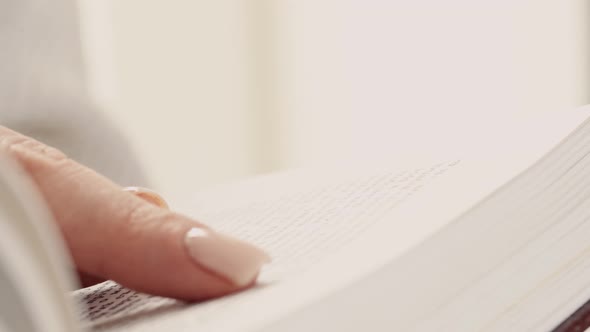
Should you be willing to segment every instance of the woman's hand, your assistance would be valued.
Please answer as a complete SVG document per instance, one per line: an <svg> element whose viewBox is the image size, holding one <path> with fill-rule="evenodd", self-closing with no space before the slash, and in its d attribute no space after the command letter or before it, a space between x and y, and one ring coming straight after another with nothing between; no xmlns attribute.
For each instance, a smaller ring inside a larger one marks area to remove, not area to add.
<svg viewBox="0 0 590 332"><path fill-rule="evenodd" d="M159 206L156 201L127 192L101 175L73 161L59 151L32 139L0 126L0 152L7 153L18 161L34 180L52 212L83 281L111 279L138 291L188 300L196 300L220 296L248 287L254 283L261 267L269 258L263 251L251 245L218 233L198 222Z"/></svg>

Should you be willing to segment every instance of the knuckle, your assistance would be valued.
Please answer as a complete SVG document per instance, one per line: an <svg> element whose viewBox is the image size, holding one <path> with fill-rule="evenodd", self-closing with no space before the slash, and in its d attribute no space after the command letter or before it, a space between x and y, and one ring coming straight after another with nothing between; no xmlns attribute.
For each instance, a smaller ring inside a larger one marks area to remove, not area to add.
<svg viewBox="0 0 590 332"><path fill-rule="evenodd" d="M130 208L127 212L126 217L122 220L124 220L128 223L133 224L143 222L150 216L150 212L152 212L152 211L151 207L145 204L136 204L136 205Z"/></svg>
<svg viewBox="0 0 590 332"><path fill-rule="evenodd" d="M22 135L14 133L11 133L6 135L0 135L0 149L13 156L23 162L27 163L33 160L39 159L56 162L60 162L69 159L64 153L57 149L46 145L32 138Z"/></svg>
<svg viewBox="0 0 590 332"><path fill-rule="evenodd" d="M124 213L122 220L123 222L119 226L124 228L125 232L133 236L137 236L140 234L144 234L144 235L154 228L159 228L161 225L163 220L169 219L169 212L155 207L155 206L142 200L135 203L129 206Z"/></svg>

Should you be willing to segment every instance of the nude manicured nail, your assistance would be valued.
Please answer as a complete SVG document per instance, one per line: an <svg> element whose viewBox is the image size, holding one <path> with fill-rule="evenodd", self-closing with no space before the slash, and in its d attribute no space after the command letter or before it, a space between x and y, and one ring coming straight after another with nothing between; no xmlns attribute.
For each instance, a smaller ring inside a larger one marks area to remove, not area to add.
<svg viewBox="0 0 590 332"><path fill-rule="evenodd" d="M239 240L213 231L200 228L192 228L186 233L185 240L185 244L189 254L196 263L204 268L225 278L240 287L245 286L252 282L257 276L262 266L270 261L270 257L265 252L258 248L245 242Z"/></svg>

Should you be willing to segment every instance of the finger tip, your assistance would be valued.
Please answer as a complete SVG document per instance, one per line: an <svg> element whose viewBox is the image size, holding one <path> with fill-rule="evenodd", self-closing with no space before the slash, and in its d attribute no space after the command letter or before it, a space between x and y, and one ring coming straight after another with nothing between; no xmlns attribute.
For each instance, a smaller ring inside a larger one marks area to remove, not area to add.
<svg viewBox="0 0 590 332"><path fill-rule="evenodd" d="M259 274L262 266L270 261L270 257L267 253L252 245L225 235L206 229L195 227L189 230L186 234L184 240L185 247L194 263L232 282L235 286L240 287L247 285L253 281Z"/></svg>

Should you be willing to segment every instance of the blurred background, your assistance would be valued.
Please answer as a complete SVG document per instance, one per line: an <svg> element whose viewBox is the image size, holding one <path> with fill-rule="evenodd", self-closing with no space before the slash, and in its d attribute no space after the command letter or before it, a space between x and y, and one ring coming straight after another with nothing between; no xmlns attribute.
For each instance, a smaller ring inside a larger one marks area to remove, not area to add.
<svg viewBox="0 0 590 332"><path fill-rule="evenodd" d="M93 94L118 125L126 131L157 188L167 195L184 195L202 187L260 173L370 155L401 155L425 150L438 151L467 142L471 136L516 117L563 110L587 103L590 98L589 6L585 0L504 0L488 1L458 0L146 0L80 0L83 38Z"/></svg>

